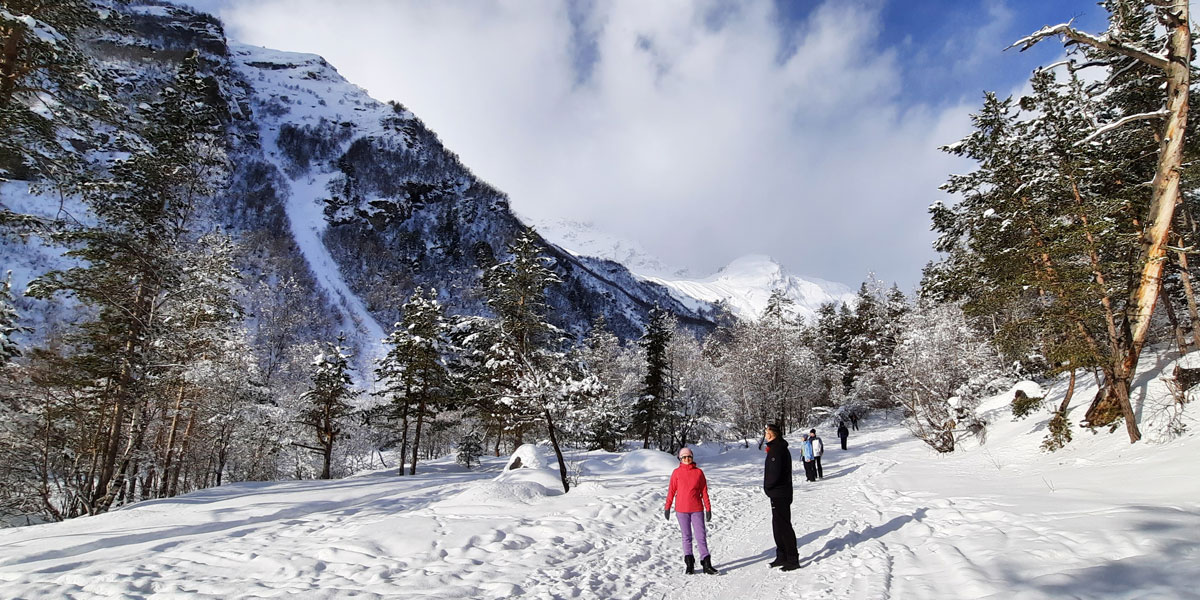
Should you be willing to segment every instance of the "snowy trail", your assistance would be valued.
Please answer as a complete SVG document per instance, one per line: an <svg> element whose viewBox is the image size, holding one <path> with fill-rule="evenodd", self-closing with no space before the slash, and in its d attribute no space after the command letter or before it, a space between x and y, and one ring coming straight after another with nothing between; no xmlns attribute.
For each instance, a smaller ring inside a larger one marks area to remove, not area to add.
<svg viewBox="0 0 1200 600"><path fill-rule="evenodd" d="M697 447L698 462L708 476L715 513L708 539L720 576L684 575L676 522L663 520L661 507L673 458L653 451L587 455L582 482L568 494L543 494L555 486L556 471L542 470L543 493L523 497L501 479L502 459L486 459L484 467L468 472L446 459L423 463L418 476L397 477L391 469L342 480L236 484L63 523L0 530L0 598L344 598L627 598L648 600L714 598L1200 598L1200 508L1193 468L1183 459L1194 455L1194 437L1170 453L1126 449L1051 457L992 445L948 457L933 455L898 426L879 423L854 433L848 452L827 443L824 480L808 484L798 467L793 517L803 569L786 574L766 567L773 557L769 505L761 491L762 453L756 449Z"/></svg>

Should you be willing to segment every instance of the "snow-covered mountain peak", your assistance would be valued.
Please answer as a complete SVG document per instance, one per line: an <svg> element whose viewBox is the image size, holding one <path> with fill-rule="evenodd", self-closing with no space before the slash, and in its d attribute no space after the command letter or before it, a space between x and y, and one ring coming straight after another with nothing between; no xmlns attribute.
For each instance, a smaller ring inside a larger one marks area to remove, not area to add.
<svg viewBox="0 0 1200 600"><path fill-rule="evenodd" d="M725 282L749 285L773 287L785 281L786 277L782 266L770 256L762 254L748 254L735 259L705 281Z"/></svg>
<svg viewBox="0 0 1200 600"><path fill-rule="evenodd" d="M722 302L739 318L753 320L759 318L765 309L772 293L776 290L782 291L794 304L795 315L811 321L822 304L851 302L854 298L852 291L843 284L811 278L803 278L790 274L775 259L763 254L749 254L733 260L714 275L700 281L676 280L657 280L679 294L711 303Z"/></svg>
<svg viewBox="0 0 1200 600"><path fill-rule="evenodd" d="M770 256L759 253L748 254L735 259L712 275L702 278L694 278L684 269L669 266L649 253L638 243L599 231L592 223L562 219L545 219L534 222L536 229L548 240L576 256L597 258L620 263L638 276L666 287L673 296L692 309L701 311L720 301L740 319L754 320L760 317L773 291L781 290L793 301L796 315L811 321L822 304L850 302L855 298L853 292L845 285L809 277L802 278L789 274L786 269Z"/></svg>

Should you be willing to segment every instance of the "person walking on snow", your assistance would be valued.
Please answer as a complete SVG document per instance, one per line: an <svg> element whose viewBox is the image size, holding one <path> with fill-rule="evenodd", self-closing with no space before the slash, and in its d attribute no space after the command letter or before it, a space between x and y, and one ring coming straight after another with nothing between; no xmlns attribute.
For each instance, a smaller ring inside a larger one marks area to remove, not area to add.
<svg viewBox="0 0 1200 600"><path fill-rule="evenodd" d="M791 513L790 509L793 498L792 471L792 460L787 441L781 437L779 425L769 424L765 427L766 449L767 455L764 468L764 490L770 501L772 513L772 530L776 548L776 559L768 565L772 567L781 567L782 572L800 569L796 537L791 521Z"/></svg>
<svg viewBox="0 0 1200 600"><path fill-rule="evenodd" d="M811 429L809 433L809 437L812 447L817 477L819 479L823 479L823 470L821 462L821 458L823 455L823 443L821 439L817 434L815 429Z"/></svg>
<svg viewBox="0 0 1200 600"><path fill-rule="evenodd" d="M711 557L707 546L705 520L711 521L711 505L708 493L706 479L702 470L696 466L692 450L684 446L679 452L680 466L675 469L670 478L664 513L666 520L670 520L671 504L675 502L676 517L681 529L686 574L694 574L695 557L692 551L693 535L700 554L703 571L707 574L719 573L711 564Z"/></svg>
<svg viewBox="0 0 1200 600"><path fill-rule="evenodd" d="M849 434L849 430L846 426L844 421L841 421L837 430L837 432L841 442L841 449L846 451L847 447L847 439Z"/></svg>
<svg viewBox="0 0 1200 600"><path fill-rule="evenodd" d="M809 482L815 482L817 477L817 472L815 464L815 458L812 440L809 434L805 433L802 437L801 449L806 479Z"/></svg>

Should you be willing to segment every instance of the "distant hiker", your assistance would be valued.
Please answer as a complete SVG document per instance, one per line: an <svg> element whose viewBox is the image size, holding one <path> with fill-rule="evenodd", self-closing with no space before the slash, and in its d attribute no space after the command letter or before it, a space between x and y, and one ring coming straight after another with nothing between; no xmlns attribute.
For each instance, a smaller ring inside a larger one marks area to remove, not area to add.
<svg viewBox="0 0 1200 600"><path fill-rule="evenodd" d="M821 458L823 454L823 443L821 439L817 434L815 429L811 429L809 433L809 437L812 444L813 453L817 477L823 480L823 470L821 462Z"/></svg>
<svg viewBox="0 0 1200 600"><path fill-rule="evenodd" d="M851 412L849 416L853 430L857 431L859 429L858 424L859 418L856 412Z"/></svg>
<svg viewBox="0 0 1200 600"><path fill-rule="evenodd" d="M837 430L837 433L840 439L841 443L841 449L846 451L847 447L847 440L849 433L849 431L844 421L841 421Z"/></svg>
<svg viewBox="0 0 1200 600"><path fill-rule="evenodd" d="M796 537L791 521L790 509L793 498L792 471L792 460L787 441L781 436L779 426L775 424L768 424L765 429L766 447L767 454L764 471L764 491L770 500L772 512L772 529L776 550L776 557L769 567L782 567L781 571L790 571L800 568Z"/></svg>
<svg viewBox="0 0 1200 600"><path fill-rule="evenodd" d="M815 455L811 436L807 434L802 434L802 442L801 446L803 463L805 472L807 482L815 482L817 477L817 472L815 464Z"/></svg>
<svg viewBox="0 0 1200 600"><path fill-rule="evenodd" d="M669 522L672 501L675 501L676 516L681 529L684 558L686 567L685 574L694 574L695 558L692 550L693 534L700 554L703 571L707 574L718 574L717 570L712 566L710 554L707 546L705 520L711 521L711 505L708 493L706 479L702 470L696 466L691 448L683 447L678 455L681 464L673 472L670 479L664 514Z"/></svg>

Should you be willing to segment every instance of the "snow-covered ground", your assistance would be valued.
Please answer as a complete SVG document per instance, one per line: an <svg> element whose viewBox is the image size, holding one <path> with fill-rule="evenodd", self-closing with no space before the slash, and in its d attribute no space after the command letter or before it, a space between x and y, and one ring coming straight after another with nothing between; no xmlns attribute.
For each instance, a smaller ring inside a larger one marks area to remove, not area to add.
<svg viewBox="0 0 1200 600"><path fill-rule="evenodd" d="M506 458L486 458L483 467L467 471L448 458L420 464L418 476L397 477L390 467L343 480L237 484L140 504L97 517L0 531L0 596L7 598L510 598L935 598L1200 598L1200 435L1195 402L1184 412L1185 434L1170 439L1154 435L1129 446L1123 434L1078 432L1070 447L1052 455L1038 450L1048 412L1014 422L1005 395L984 402L983 411L991 423L986 445L970 444L954 455L935 455L886 415L870 415L842 452L832 431L826 429L825 479L807 484L799 468L794 518L803 569L786 574L766 567L773 557L768 504L760 489L763 455L759 450L708 444L697 447L698 463L708 475L714 512L708 541L721 576L684 575L676 524L663 519L662 505L673 458L657 451L578 455L582 483L568 494L557 493L557 472L543 452L544 468L502 472ZM1162 407L1154 378L1143 377L1137 395L1144 420ZM1095 388L1081 386L1072 413L1077 421ZM1050 389L1051 403L1064 386Z"/></svg>

